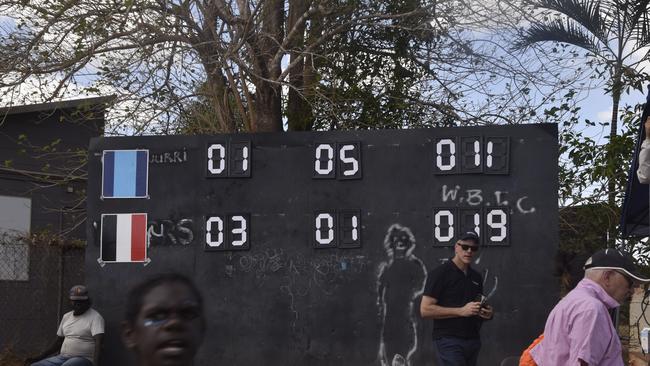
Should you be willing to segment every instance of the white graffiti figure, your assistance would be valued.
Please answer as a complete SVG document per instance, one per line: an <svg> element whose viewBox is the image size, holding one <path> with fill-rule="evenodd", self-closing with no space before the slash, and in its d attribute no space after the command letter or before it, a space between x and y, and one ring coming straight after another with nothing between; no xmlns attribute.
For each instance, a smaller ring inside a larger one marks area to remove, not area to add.
<svg viewBox="0 0 650 366"><path fill-rule="evenodd" d="M387 256L387 260L379 265L377 287L379 313L381 317L381 330L379 352L378 356L382 366L391 366L412 365L411 360L418 347L417 326L417 311L419 307L415 306L423 291L426 275L426 269L422 261L413 254L416 245L414 236L409 228L396 223L389 227L384 240L384 246Z"/></svg>

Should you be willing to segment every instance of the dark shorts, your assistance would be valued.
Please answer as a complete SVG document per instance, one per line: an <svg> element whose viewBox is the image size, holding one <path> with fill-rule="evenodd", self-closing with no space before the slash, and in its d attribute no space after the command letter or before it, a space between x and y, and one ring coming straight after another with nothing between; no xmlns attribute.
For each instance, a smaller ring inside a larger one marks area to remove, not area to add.
<svg viewBox="0 0 650 366"><path fill-rule="evenodd" d="M436 350L437 358L437 366L476 366L477 360L481 345L480 338L467 339L454 337L443 337L433 340L434 348Z"/></svg>

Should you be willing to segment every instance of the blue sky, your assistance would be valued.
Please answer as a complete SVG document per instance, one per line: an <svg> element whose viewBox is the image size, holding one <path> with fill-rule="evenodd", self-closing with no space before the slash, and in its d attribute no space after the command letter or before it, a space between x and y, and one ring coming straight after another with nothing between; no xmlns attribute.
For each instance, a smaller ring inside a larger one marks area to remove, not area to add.
<svg viewBox="0 0 650 366"><path fill-rule="evenodd" d="M586 97L578 104L582 107L580 115L581 121L587 119L594 122L608 122L611 120L612 100L610 94L605 94L603 88L598 88L590 91ZM633 106L639 103L645 103L646 95L638 91L634 91L629 94L623 94L620 102L619 111L623 109L625 105L629 105ZM609 133L609 128L607 125L605 128L589 127L589 136L594 137L599 137L602 143L606 142L605 139Z"/></svg>

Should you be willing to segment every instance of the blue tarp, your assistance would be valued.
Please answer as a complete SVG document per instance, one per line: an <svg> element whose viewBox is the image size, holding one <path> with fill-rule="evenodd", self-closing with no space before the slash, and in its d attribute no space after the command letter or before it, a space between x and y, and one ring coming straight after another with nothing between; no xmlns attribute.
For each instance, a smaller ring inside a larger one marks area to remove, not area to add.
<svg viewBox="0 0 650 366"><path fill-rule="evenodd" d="M636 143L627 183L626 192L622 208L620 227L623 238L638 237L645 237L650 236L649 219L648 213L649 209L649 185L639 183L636 171L638 167L638 158L641 144L645 138L644 126L644 122L650 114L650 90L649 92L644 110L639 123Z"/></svg>

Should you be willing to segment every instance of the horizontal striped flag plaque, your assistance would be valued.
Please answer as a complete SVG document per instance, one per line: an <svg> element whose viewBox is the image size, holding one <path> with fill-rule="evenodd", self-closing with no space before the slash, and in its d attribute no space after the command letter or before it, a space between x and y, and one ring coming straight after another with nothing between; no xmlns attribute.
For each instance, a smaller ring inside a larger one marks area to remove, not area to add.
<svg viewBox="0 0 650 366"><path fill-rule="evenodd" d="M102 174L102 193L101 198L148 198L148 168L149 150L104 150L102 160L103 165Z"/></svg>
<svg viewBox="0 0 650 366"><path fill-rule="evenodd" d="M100 255L99 262L101 263L148 262L147 257L147 213L128 213L126 214L102 214L101 221Z"/></svg>

